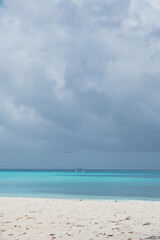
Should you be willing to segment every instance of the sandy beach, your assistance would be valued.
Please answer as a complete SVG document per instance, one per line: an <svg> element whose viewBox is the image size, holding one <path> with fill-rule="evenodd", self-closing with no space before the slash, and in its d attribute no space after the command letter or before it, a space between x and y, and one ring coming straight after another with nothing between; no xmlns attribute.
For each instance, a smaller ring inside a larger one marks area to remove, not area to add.
<svg viewBox="0 0 160 240"><path fill-rule="evenodd" d="M101 240L106 239L125 240L160 239L160 202L142 201L109 201L87 200L41 199L13 198L0 198L0 240L50 240L56 239L75 240Z"/></svg>

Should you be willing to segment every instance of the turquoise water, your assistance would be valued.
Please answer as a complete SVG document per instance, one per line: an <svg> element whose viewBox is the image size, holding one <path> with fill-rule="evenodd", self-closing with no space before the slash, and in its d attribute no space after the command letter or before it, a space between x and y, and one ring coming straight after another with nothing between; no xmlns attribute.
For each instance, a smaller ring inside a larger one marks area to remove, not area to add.
<svg viewBox="0 0 160 240"><path fill-rule="evenodd" d="M80 172L76 173L75 170L7 170L0 170L0 196L11 197L33 197L56 198L72 198L103 199L132 199L155 200L160 200L160 171L144 171L114 170L85 170L85 173Z"/></svg>

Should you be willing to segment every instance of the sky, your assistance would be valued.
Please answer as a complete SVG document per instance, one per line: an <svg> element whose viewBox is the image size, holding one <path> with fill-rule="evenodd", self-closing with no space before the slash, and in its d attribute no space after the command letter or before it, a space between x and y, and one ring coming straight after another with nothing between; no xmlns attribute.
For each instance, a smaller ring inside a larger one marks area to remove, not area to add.
<svg viewBox="0 0 160 240"><path fill-rule="evenodd" d="M160 22L160 1L154 0L52 0L45 1L39 0L5 0L0 2L0 168L74 168L78 167L91 168L125 168L160 169Z"/></svg>

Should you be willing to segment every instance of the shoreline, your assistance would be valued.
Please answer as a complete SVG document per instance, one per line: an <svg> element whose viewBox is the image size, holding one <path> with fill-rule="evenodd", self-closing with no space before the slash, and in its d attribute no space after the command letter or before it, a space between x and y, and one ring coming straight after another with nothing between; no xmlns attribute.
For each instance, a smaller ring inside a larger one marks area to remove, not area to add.
<svg viewBox="0 0 160 240"><path fill-rule="evenodd" d="M41 200L39 199L54 200L68 200L75 201L73 200L77 201L81 200L86 201L95 201L100 202L98 201L107 202L114 201L121 202L160 202L160 199L154 199L156 198L150 199L141 199L125 198L117 198L119 197L115 198L91 198L93 197L89 198L81 197L77 198L67 197L63 198L59 197L56 198L52 197L42 197L36 196L38 197L17 196L0 196L0 199L34 199L32 200L37 199Z"/></svg>
<svg viewBox="0 0 160 240"><path fill-rule="evenodd" d="M73 199L52 199L40 198L0 197L0 240L7 240L9 239L14 240L42 240L40 239L49 240L58 239L71 240L102 240L106 239L111 240L111 239L118 240L142 240L151 237L157 237L149 239L160 239L160 218L159 214L160 206L160 201L124 200L126 201L116 200L107 200L109 201L99 200Z"/></svg>

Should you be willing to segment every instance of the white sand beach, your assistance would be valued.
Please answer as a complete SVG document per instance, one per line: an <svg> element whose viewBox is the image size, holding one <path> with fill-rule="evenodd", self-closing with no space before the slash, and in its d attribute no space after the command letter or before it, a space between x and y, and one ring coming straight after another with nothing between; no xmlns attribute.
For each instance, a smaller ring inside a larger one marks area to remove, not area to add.
<svg viewBox="0 0 160 240"><path fill-rule="evenodd" d="M73 240L102 240L104 239L125 240L160 239L160 202L142 201L109 201L87 200L39 199L19 198L0 198L0 240L52 240L56 239Z"/></svg>

